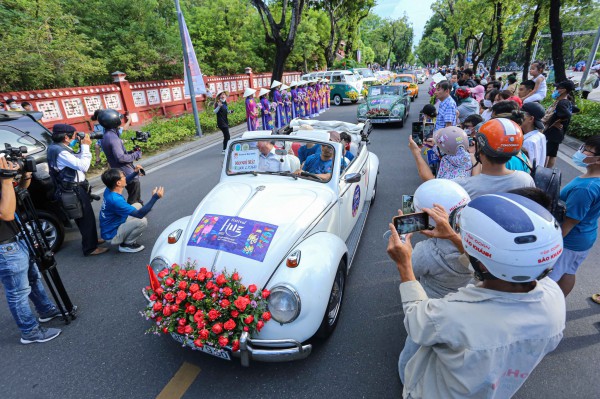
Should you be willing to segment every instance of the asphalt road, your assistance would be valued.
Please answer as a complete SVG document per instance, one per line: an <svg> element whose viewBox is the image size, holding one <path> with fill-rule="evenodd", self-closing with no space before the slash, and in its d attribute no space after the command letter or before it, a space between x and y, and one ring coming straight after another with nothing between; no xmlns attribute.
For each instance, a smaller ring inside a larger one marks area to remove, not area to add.
<svg viewBox="0 0 600 399"><path fill-rule="evenodd" d="M4 301L0 301L0 345L3 369L0 375L0 398L155 398L179 370L190 370L189 364L200 368L183 397L236 398L396 398L402 395L397 370L397 359L406 335L402 322L403 316L398 289L399 275L385 253L386 242L382 237L389 221L400 205L401 194L412 194L420 182L407 145L410 126L427 100L425 85L421 85L421 96L412 105L409 121L405 128L377 126L372 135L370 150L378 155L381 160L377 203L372 207L346 288L344 303L337 330L326 342L316 345L311 356L303 361L277 364L252 363L250 368L242 368L237 360L228 362L180 347L170 338L143 334L149 325L138 313L146 304L139 291L147 284L146 264L156 237L171 222L192 212L196 205L217 182L222 160L218 145L150 172L142 181L143 197L148 199L153 186L165 185L165 195L149 216L149 229L140 242L148 247L139 254L120 254L113 247L108 254L90 258L82 258L78 230L70 231L63 248L57 256L60 272L73 301L79 306L80 315L70 326L63 326L61 321L53 320L50 325L63 328L63 334L52 342L25 346L18 343L19 334ZM557 350L543 360L519 392L516 398L596 398L600 390L600 382L596 376L600 354L600 307L589 300L589 295L600 290L598 282L598 262L600 247L598 243L580 270L576 287L567 300L568 320L565 337ZM356 104L332 108L320 118L356 122ZM558 165L564 171L563 183L580 173L559 158Z"/></svg>

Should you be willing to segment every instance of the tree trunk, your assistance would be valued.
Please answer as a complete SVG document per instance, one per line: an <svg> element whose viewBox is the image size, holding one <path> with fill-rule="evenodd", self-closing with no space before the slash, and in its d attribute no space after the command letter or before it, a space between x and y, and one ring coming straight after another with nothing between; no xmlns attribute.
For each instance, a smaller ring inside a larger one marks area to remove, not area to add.
<svg viewBox="0 0 600 399"><path fill-rule="evenodd" d="M532 46L538 31L538 25L541 14L542 5L540 0L537 4L534 12L532 24L532 28L525 44L525 51L523 67L523 71L522 80L524 81L528 79L529 75L529 69L532 53Z"/></svg>
<svg viewBox="0 0 600 399"><path fill-rule="evenodd" d="M271 82L274 80L282 81L283 74L284 72L285 62L291 52L292 48L284 43L277 43L276 47L276 51L274 61Z"/></svg>
<svg viewBox="0 0 600 399"><path fill-rule="evenodd" d="M495 20L496 18L497 36L497 44L496 51L494 54L490 68L491 71L496 71L497 69L499 59L501 54L503 50L504 40L502 30L503 26L502 17L502 4L500 1L496 3L496 15Z"/></svg>
<svg viewBox="0 0 600 399"><path fill-rule="evenodd" d="M335 18L333 12L328 10L329 17L330 21L330 35L327 47L325 49L325 57L327 64L328 69L332 66L335 59L335 52L333 47L335 39Z"/></svg>
<svg viewBox="0 0 600 399"><path fill-rule="evenodd" d="M561 0L551 0L550 4L549 21L552 45L552 58L556 82L560 82L566 79L566 75L563 51L563 35L560 19L560 14Z"/></svg>

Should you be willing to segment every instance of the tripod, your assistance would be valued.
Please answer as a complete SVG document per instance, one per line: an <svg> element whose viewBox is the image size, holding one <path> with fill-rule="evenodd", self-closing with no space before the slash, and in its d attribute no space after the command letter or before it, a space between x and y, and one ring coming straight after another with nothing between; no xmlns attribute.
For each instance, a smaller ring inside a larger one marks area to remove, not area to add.
<svg viewBox="0 0 600 399"><path fill-rule="evenodd" d="M29 193L26 189L17 186L15 189L17 203L16 216L15 220L19 229L19 234L26 243L30 256L30 268L33 264L37 264L52 295L65 323L68 324L76 318L76 311L77 307L73 305L58 273L56 260L41 226L38 216Z"/></svg>

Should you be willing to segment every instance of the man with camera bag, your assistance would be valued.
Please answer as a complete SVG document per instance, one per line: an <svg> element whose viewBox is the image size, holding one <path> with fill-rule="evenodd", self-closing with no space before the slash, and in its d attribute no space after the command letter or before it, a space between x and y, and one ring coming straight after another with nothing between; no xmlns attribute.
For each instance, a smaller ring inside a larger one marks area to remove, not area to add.
<svg viewBox="0 0 600 399"><path fill-rule="evenodd" d="M40 316L38 322L47 322L61 314L54 304L50 301L42 284L39 271L34 263L30 263L28 247L18 236L18 228L14 222L16 207L16 198L13 186L13 175L19 166L7 161L3 155L0 159L0 278L4 287L10 311L21 333L21 343L26 344L37 342L46 342L55 338L61 333L60 329L41 327L33 314L29 304L30 298ZM26 189L31 181L31 174L28 172L23 175L19 184L21 188Z"/></svg>
<svg viewBox="0 0 600 399"><path fill-rule="evenodd" d="M53 144L48 147L48 164L56 189L55 195L70 218L74 219L82 236L82 248L85 256L102 254L109 248L98 247L98 243L104 243L103 239L99 241L96 228L96 220L89 195L90 187L85 177L85 173L89 169L92 156L90 150L91 139L88 133L81 137L76 133L75 128L67 124L58 124L53 127ZM80 150L77 154L72 149L79 142Z"/></svg>
<svg viewBox="0 0 600 399"><path fill-rule="evenodd" d="M110 167L120 169L127 176L134 172L134 167L133 162L141 158L142 155L141 150L126 151L124 144L120 137L119 127L121 124L121 115L115 110L108 109L99 111L98 118L98 122L106 130L102 142L102 149L105 154ZM137 174L127 185L126 188L128 195L127 201L130 205L136 203L144 204L141 200L141 191L139 177Z"/></svg>

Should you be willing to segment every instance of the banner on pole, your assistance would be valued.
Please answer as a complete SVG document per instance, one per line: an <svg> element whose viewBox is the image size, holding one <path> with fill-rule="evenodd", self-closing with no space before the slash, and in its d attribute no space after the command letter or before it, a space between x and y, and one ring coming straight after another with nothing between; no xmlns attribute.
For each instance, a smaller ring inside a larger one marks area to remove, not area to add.
<svg viewBox="0 0 600 399"><path fill-rule="evenodd" d="M359 50L361 49L357 50L357 62L360 63L361 61L361 50Z"/></svg>
<svg viewBox="0 0 600 399"><path fill-rule="evenodd" d="M191 40L187 26L182 15L183 28L185 41L184 45L185 45L184 51L187 52L194 90L195 96L207 94L207 92L197 58ZM186 97L190 97L188 86L189 88L187 76L184 69L185 84L184 85L184 94Z"/></svg>

